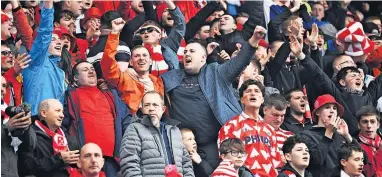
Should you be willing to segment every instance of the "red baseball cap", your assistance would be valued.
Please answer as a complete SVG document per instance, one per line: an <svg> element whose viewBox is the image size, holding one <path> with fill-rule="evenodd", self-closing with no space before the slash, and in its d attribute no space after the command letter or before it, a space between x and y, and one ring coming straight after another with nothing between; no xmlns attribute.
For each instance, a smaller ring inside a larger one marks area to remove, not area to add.
<svg viewBox="0 0 382 177"><path fill-rule="evenodd" d="M312 113L313 117L313 119L316 123L318 122L317 118L315 114L318 109L327 104L336 104L337 108L337 115L341 117L343 115L344 111L344 109L342 105L338 103L332 95L328 94L324 94L324 95L319 96L316 100L314 104L314 109Z"/></svg>
<svg viewBox="0 0 382 177"><path fill-rule="evenodd" d="M80 23L81 21L81 25L83 25L87 22L86 21L92 18L102 19L101 18L102 14L100 10L96 7L91 7L93 8L88 9L86 13L85 12L85 17L82 19L81 19Z"/></svg>
<svg viewBox="0 0 382 177"><path fill-rule="evenodd" d="M74 36L71 34L69 32L65 27L61 26L57 27L56 26L53 30L53 34L56 34L60 37L58 38L62 38L63 35L67 35L71 37L72 40L75 40Z"/></svg>
<svg viewBox="0 0 382 177"><path fill-rule="evenodd" d="M259 43L258 41L258 46L265 47L263 48L268 48L269 46L267 42L263 39L260 39Z"/></svg>

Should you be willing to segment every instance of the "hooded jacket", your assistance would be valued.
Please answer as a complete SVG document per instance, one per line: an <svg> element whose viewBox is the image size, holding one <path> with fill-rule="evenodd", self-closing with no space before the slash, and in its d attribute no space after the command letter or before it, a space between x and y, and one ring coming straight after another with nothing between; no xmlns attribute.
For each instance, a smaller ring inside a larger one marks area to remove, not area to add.
<svg viewBox="0 0 382 177"><path fill-rule="evenodd" d="M63 104L64 102L64 95L66 88L65 78L65 74L63 70L59 67L60 57L51 55L49 54L48 49L52 39L53 23L53 18L54 8L48 9L42 7L41 17L42 15L40 26L38 30L38 34L34 41L31 49L30 54L32 60L29 67L25 68L23 72L24 98L24 102L31 104L31 111L32 115L37 115L38 107L41 101L52 98L57 99Z"/></svg>
<svg viewBox="0 0 382 177"><path fill-rule="evenodd" d="M169 163L169 157L171 157L178 170L178 173L185 177L194 177L192 162L187 151L183 145L180 131L178 127L175 126L181 122L171 119L166 119L163 116L161 122L165 124L164 127L166 131L170 149L166 150L165 140L161 131L152 124L151 117L144 115L143 117L138 119L128 127L123 137L120 152L121 156L121 160L120 162L122 175L126 177L139 177L146 176L144 177L165 176L165 168Z"/></svg>

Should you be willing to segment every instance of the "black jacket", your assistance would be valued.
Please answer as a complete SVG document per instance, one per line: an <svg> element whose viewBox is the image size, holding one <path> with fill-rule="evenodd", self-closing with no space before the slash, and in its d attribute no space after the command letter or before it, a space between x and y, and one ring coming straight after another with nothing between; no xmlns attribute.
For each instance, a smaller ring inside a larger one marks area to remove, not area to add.
<svg viewBox="0 0 382 177"><path fill-rule="evenodd" d="M19 146L17 152L15 152L13 146L10 145L12 141L12 139L9 135L8 129L7 128L5 124L3 124L3 119L1 122L1 176L12 177L18 177L18 154L22 151L28 151L36 146L36 135L33 130L29 127L23 133L23 134L18 137L22 142Z"/></svg>
<svg viewBox="0 0 382 177"><path fill-rule="evenodd" d="M52 139L45 133L39 128L33 124L31 128L33 129L36 135L37 140L36 147L32 151L26 152L20 152L19 155L20 164L23 168L19 171L24 175L33 175L37 177L68 177L69 175L65 168L67 167L64 163L59 154L54 155L52 144ZM79 150L79 146L73 138L74 137L66 136L70 150Z"/></svg>
<svg viewBox="0 0 382 177"><path fill-rule="evenodd" d="M325 127L314 127L310 130L306 130L300 133L305 141L310 153L310 160L309 165L307 169L309 171L313 174L313 177L327 177L331 176L337 166L338 167L340 164L340 160L338 156L338 152L343 144L347 143L346 142L345 138L337 132L334 133L332 139L325 136ZM351 143L359 145L354 137Z"/></svg>
<svg viewBox="0 0 382 177"><path fill-rule="evenodd" d="M288 162L287 165L286 163L277 177L289 177L289 174L286 173L286 171L292 172L296 177L301 177L301 175L294 169L293 168ZM304 177L313 177L311 173L309 171L305 170Z"/></svg>
<svg viewBox="0 0 382 177"><path fill-rule="evenodd" d="M199 164L197 164L193 162L193 166L195 177L208 177L213 173L214 169L211 165L206 159L206 154L199 149L198 148L198 153L200 156L202 160Z"/></svg>
<svg viewBox="0 0 382 177"><path fill-rule="evenodd" d="M311 77L314 82L323 89L324 93L331 94L336 100L338 102L344 107L344 115L343 117L347 124L349 128L350 134L354 137L358 136L356 131L358 128L358 121L355 116L357 110L366 105L370 105L377 106L377 101L382 95L382 75L378 76L374 81L372 81L362 95L355 94L349 93L340 88L338 88L336 84L323 72L321 68L319 68L308 56L300 62L306 69L310 71L312 75Z"/></svg>
<svg viewBox="0 0 382 177"><path fill-rule="evenodd" d="M285 118L283 123L280 127L281 129L293 132L294 134L298 134L304 130L308 130L312 128L313 126L313 125L310 121L310 119L306 118L304 124L301 123L297 120L290 114L288 114Z"/></svg>

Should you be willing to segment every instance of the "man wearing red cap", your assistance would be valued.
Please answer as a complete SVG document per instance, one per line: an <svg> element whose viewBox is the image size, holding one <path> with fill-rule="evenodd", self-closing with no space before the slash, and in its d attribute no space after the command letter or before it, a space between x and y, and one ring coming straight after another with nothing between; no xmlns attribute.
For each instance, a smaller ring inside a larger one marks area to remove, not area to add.
<svg viewBox="0 0 382 177"><path fill-rule="evenodd" d="M317 126L315 126L310 130L306 130L301 133L306 142L306 144L310 152L310 162L307 170L311 172L315 177L323 177L330 176L333 174L335 167L340 166L340 161L339 157L337 153L341 148L342 145L346 143L351 143L359 146L355 138L352 138L349 132L349 128L343 118L339 118L343 116L344 110L341 104L337 103L333 96L326 94L318 97L314 104L314 109L312 113L313 118L316 123L317 121Z"/></svg>

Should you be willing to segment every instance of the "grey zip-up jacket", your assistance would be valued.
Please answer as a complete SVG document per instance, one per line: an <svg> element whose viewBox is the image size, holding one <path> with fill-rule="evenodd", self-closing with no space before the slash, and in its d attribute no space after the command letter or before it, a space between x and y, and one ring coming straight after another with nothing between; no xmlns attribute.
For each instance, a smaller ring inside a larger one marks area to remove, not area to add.
<svg viewBox="0 0 382 177"><path fill-rule="evenodd" d="M128 127L123 137L120 150L120 155L121 159L120 164L123 177L161 177L165 176L165 168L168 163L168 158L163 137L159 128L154 127L149 116L143 116L143 118L137 120ZM180 131L178 127L175 126L181 122L171 119L166 119L162 118L166 125L165 126L169 143L174 161L178 171L184 177L194 177L192 162L187 151L183 145Z"/></svg>

